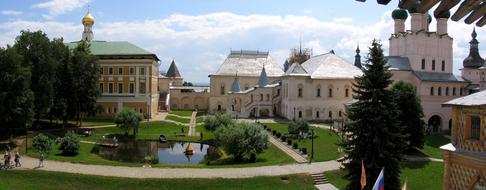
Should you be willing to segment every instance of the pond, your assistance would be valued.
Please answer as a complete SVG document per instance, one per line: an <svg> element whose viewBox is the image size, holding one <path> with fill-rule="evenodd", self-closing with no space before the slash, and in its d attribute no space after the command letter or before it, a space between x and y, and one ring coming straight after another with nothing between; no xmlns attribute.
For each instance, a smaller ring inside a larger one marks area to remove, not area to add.
<svg viewBox="0 0 486 190"><path fill-rule="evenodd" d="M214 147L206 144L190 142L176 142L170 141L163 143L156 141L132 140L127 141L120 141L118 147L114 148L97 146L98 150L93 150L105 159L124 162L145 163L147 156L158 157L158 164L196 164L204 160L207 153L214 151ZM185 150L190 143L194 151L192 155L186 155Z"/></svg>

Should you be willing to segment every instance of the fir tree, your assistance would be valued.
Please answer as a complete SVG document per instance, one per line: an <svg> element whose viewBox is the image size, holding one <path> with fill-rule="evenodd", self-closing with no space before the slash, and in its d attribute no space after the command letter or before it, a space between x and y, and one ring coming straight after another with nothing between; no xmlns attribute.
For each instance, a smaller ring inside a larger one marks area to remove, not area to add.
<svg viewBox="0 0 486 190"><path fill-rule="evenodd" d="M55 92L54 96L56 101L54 101L53 109L51 109L51 114L57 118L63 121L63 126L66 126L68 118L73 118L74 114L72 110L74 110L73 102L74 102L73 96L74 92L73 85L74 80L71 61L70 58L70 51L68 47L63 43L63 38L60 39L54 39L51 44L53 49L54 57L57 66L54 86Z"/></svg>
<svg viewBox="0 0 486 190"><path fill-rule="evenodd" d="M361 167L361 161L363 160L365 164L368 184L364 189L371 189L374 182L377 178L381 169L384 168L385 188L389 190L399 189L400 181L400 171L399 162L401 158L401 153L405 145L401 134L402 130L398 118L399 112L396 105L394 104L392 92L387 88L392 82L391 78L392 74L385 65L386 60L383 54L382 46L377 40L373 40L363 70L364 75L355 78L355 83L353 89L355 93L354 98L359 100L348 109L348 116L351 121L344 130L347 138L340 144L343 148L346 154L342 161L348 174L346 176L350 181L346 189L360 189Z"/></svg>
<svg viewBox="0 0 486 190"><path fill-rule="evenodd" d="M401 111L398 119L404 128L402 133L405 137L405 140L408 144L408 149L415 147L422 148L424 143L425 123L423 119L424 115L420 99L416 93L414 86L410 83L402 81L398 81L392 85L391 89L394 94L395 102L400 110Z"/></svg>

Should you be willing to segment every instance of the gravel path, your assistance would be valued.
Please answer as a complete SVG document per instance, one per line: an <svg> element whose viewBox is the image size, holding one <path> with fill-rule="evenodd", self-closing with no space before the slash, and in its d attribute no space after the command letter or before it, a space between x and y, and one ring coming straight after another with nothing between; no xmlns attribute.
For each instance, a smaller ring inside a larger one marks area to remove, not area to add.
<svg viewBox="0 0 486 190"><path fill-rule="evenodd" d="M308 162L308 160L298 153L293 149L290 148L284 144L280 141L276 139L270 134L269 135L269 141L273 144L278 148L291 157L297 162L300 163L304 163Z"/></svg>
<svg viewBox="0 0 486 190"><path fill-rule="evenodd" d="M268 166L241 168L216 168L212 169L206 168L144 168L117 166L95 165L78 164L48 160L44 161L44 168L36 168L38 164L38 160L30 157L22 157L22 169L34 169L50 171L95 175L119 177L140 178L247 178L257 176L275 176L302 173L321 173L326 171L339 169L340 165L337 161L317 162L310 164L295 164Z"/></svg>
<svg viewBox="0 0 486 190"><path fill-rule="evenodd" d="M193 111L191 116L191 120L189 124L189 127L188 136L194 136L198 135L196 133L196 120L197 112L195 111Z"/></svg>

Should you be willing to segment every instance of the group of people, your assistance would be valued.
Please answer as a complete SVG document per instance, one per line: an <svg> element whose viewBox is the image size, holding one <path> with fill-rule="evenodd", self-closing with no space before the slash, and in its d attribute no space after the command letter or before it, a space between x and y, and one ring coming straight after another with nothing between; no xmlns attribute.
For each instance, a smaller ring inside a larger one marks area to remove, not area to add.
<svg viewBox="0 0 486 190"><path fill-rule="evenodd" d="M4 158L4 163L2 167L1 168L5 169L9 169L13 167L12 163L12 159L11 150L10 146L7 146L7 149L4 155L3 160ZM20 159L20 155L18 151L17 151L14 156L15 167L21 167Z"/></svg>

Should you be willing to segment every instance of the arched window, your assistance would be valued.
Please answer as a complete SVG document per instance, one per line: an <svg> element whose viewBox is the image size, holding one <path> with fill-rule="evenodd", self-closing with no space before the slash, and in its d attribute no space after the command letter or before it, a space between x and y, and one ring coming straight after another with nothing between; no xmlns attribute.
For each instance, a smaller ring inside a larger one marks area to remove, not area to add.
<svg viewBox="0 0 486 190"><path fill-rule="evenodd" d="M445 92L445 96L449 96L449 87L446 87Z"/></svg>
<svg viewBox="0 0 486 190"><path fill-rule="evenodd" d="M267 98L267 101L271 100L270 99L270 94L266 94Z"/></svg>
<svg viewBox="0 0 486 190"><path fill-rule="evenodd" d="M438 94L437 92L438 96L440 96L442 95L441 88L441 87L438 87Z"/></svg>
<svg viewBox="0 0 486 190"><path fill-rule="evenodd" d="M422 70L425 70L425 59L422 59L421 66Z"/></svg>
<svg viewBox="0 0 486 190"><path fill-rule="evenodd" d="M345 97L349 97L349 89L347 87L345 90Z"/></svg>
<svg viewBox="0 0 486 190"><path fill-rule="evenodd" d="M453 87L452 92L452 96L456 96L456 87Z"/></svg>
<svg viewBox="0 0 486 190"><path fill-rule="evenodd" d="M443 71L445 71L445 62L446 61L442 60L441 69Z"/></svg>
<svg viewBox="0 0 486 190"><path fill-rule="evenodd" d="M299 111L298 113L298 117L301 118L302 118L302 111Z"/></svg>
<svg viewBox="0 0 486 190"><path fill-rule="evenodd" d="M298 97L302 97L303 95L303 86L304 85L300 84L298 86Z"/></svg>
<svg viewBox="0 0 486 190"><path fill-rule="evenodd" d="M260 101L263 101L263 94L260 94Z"/></svg>
<svg viewBox="0 0 486 190"><path fill-rule="evenodd" d="M435 60L432 60L432 70L435 70Z"/></svg>
<svg viewBox="0 0 486 190"><path fill-rule="evenodd" d="M332 119L332 111L329 111L328 115L330 119L331 117Z"/></svg>
<svg viewBox="0 0 486 190"><path fill-rule="evenodd" d="M319 112L318 110L316 113L316 118L319 118L320 117Z"/></svg>
<svg viewBox="0 0 486 190"><path fill-rule="evenodd" d="M223 82L220 86L220 94L223 95L225 94L225 86Z"/></svg>
<svg viewBox="0 0 486 190"><path fill-rule="evenodd" d="M317 92L316 96L319 97L321 96L321 90L318 86L317 91Z"/></svg>
<svg viewBox="0 0 486 190"><path fill-rule="evenodd" d="M460 96L464 95L463 94L463 90L464 89L460 88Z"/></svg>
<svg viewBox="0 0 486 190"><path fill-rule="evenodd" d="M251 94L250 97L250 102L253 102L253 94Z"/></svg>
<svg viewBox="0 0 486 190"><path fill-rule="evenodd" d="M430 90L430 96L434 96L434 87L431 87Z"/></svg>
<svg viewBox="0 0 486 190"><path fill-rule="evenodd" d="M333 95L333 90L334 89L330 88L329 87L328 92L329 97L332 97Z"/></svg>

